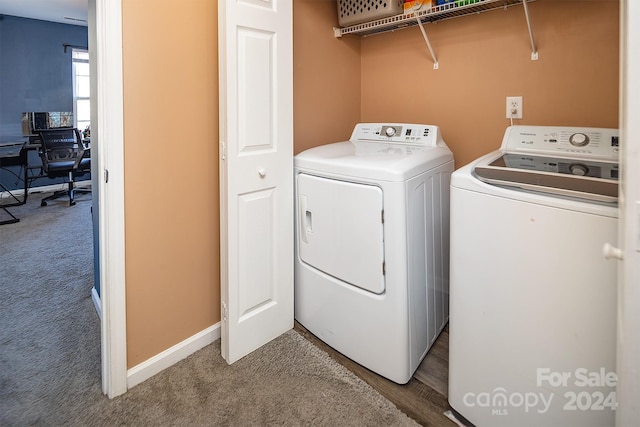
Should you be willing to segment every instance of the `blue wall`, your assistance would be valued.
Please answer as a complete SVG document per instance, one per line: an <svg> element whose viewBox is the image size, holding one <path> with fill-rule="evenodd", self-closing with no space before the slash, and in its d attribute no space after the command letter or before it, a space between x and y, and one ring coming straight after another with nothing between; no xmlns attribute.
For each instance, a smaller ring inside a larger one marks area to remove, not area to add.
<svg viewBox="0 0 640 427"><path fill-rule="evenodd" d="M63 24L4 15L0 15L0 142L25 140L22 134L21 117L23 112L34 111L73 111L73 98L71 48L65 54L63 44L87 47L88 41L88 27ZM16 180L7 175L6 171L0 170L0 179L7 187L16 188L11 181ZM57 182L45 178L34 181L33 185L49 185ZM30 163L35 154L31 152ZM33 161L38 162L37 156Z"/></svg>
<svg viewBox="0 0 640 427"><path fill-rule="evenodd" d="M0 142L22 137L21 124L21 113L29 111L73 111L73 100L71 50L64 52L63 43L86 47L88 43L87 27L55 23L3 15L0 18Z"/></svg>

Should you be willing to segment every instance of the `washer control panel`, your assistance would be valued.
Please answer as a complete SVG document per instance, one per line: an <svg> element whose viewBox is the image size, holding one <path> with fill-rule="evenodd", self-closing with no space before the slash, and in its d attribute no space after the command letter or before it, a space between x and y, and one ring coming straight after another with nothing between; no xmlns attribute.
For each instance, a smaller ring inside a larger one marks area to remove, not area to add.
<svg viewBox="0 0 640 427"><path fill-rule="evenodd" d="M505 133L501 149L508 151L521 151L562 154L568 156L586 158L598 158L617 161L619 154L619 135L618 129L602 128L533 126L510 126ZM580 174L578 169L575 174Z"/></svg>
<svg viewBox="0 0 640 427"><path fill-rule="evenodd" d="M382 142L398 144L418 145L425 146L436 146L438 139L438 127L433 125L413 124L401 124L395 123L391 124L377 123L361 123L356 125L350 139L351 141L372 142Z"/></svg>

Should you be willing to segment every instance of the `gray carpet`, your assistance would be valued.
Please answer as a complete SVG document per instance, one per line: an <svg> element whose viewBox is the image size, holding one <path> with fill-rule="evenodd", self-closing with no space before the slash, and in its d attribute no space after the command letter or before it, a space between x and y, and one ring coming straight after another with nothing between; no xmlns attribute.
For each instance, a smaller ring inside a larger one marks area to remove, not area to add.
<svg viewBox="0 0 640 427"><path fill-rule="evenodd" d="M404 426L417 425L390 402L293 330L230 366L221 358L219 341L208 346L115 399L110 400L100 393L100 326L91 298L93 280L90 195L80 195L76 206L70 208L64 199L39 207L40 194L31 194L27 205L10 209L21 219L19 223L0 226L0 426L44 425L153 426L340 425L369 426L390 425Z"/></svg>

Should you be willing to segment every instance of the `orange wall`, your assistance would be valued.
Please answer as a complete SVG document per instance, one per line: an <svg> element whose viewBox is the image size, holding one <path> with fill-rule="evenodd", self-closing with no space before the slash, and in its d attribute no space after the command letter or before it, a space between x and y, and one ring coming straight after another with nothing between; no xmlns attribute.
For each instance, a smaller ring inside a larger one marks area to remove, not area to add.
<svg viewBox="0 0 640 427"><path fill-rule="evenodd" d="M425 25L425 29L439 62L439 69L434 71L431 57L418 27L361 38L362 62L362 121L390 121L438 124L445 140L453 152L457 168L498 147L509 120L505 119L506 96L523 96L523 120L515 120L514 124L618 127L618 108L619 8L617 0L562 1L558 0L538 0L529 4L532 26L540 57L532 62L529 38L522 5Z"/></svg>
<svg viewBox="0 0 640 427"><path fill-rule="evenodd" d="M337 25L336 1L294 0L294 38L294 150L296 154L311 147L337 141L348 139L354 126L360 119L360 39L356 37L338 39L334 37L332 28Z"/></svg>
<svg viewBox="0 0 640 427"><path fill-rule="evenodd" d="M125 161L125 191L127 338L128 368L132 367L220 321L219 262L218 124L217 21L217 2L209 0L123 0L124 153Z"/></svg>
<svg viewBox="0 0 640 427"><path fill-rule="evenodd" d="M441 67L435 71L418 27L370 37L347 36L336 40L331 29L337 24L336 1L294 0L294 153L322 144L347 139L357 121L390 121L438 124L455 156L458 167L498 147L508 120L504 119L506 95L524 96L524 119L516 123L578 125L616 127L618 106L618 0L588 1L538 0L529 4L540 60L531 62L528 36L522 6L430 24L426 27ZM218 148L217 2L209 0L123 0L125 155L125 192L128 367L132 367L220 321Z"/></svg>
<svg viewBox="0 0 640 427"><path fill-rule="evenodd" d="M134 366L220 321L218 129L217 2L209 0L123 0L123 20L125 147L125 192L128 368ZM360 42L358 38L336 40L331 29L337 22L335 1L294 0L294 133L296 152L348 136L360 115Z"/></svg>

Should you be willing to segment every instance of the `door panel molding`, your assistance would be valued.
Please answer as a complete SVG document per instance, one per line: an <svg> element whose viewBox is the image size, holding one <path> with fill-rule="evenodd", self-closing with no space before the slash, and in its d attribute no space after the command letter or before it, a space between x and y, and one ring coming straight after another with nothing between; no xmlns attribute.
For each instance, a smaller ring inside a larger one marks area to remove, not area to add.
<svg viewBox="0 0 640 427"><path fill-rule="evenodd" d="M221 259L222 355L228 363L232 363L293 327L293 85L292 0L273 0L268 2L223 0L219 2L219 51L220 135Z"/></svg>

